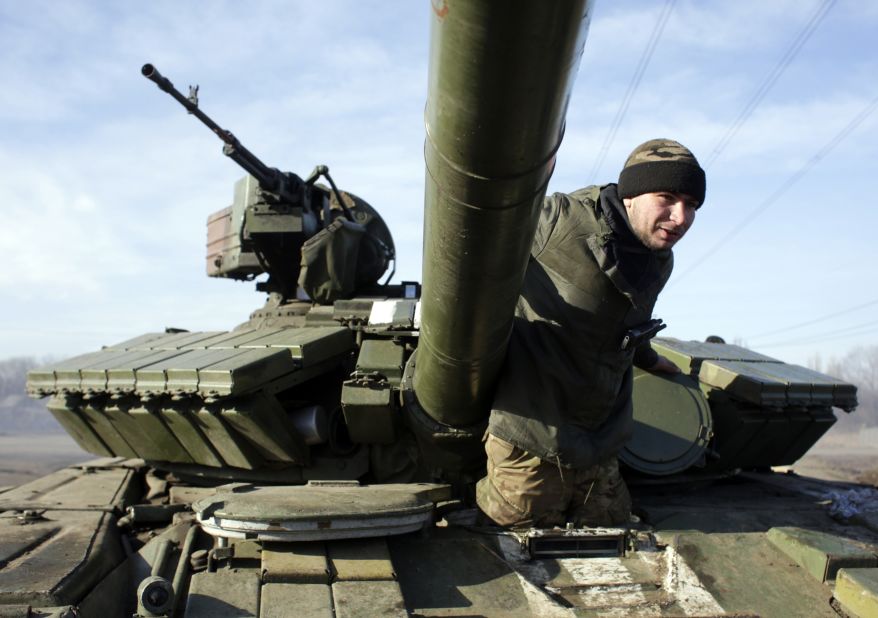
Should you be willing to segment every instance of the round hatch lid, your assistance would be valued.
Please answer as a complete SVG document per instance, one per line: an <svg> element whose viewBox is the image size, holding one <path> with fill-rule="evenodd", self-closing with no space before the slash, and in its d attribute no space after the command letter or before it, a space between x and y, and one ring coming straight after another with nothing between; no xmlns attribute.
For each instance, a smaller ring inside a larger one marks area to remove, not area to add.
<svg viewBox="0 0 878 618"><path fill-rule="evenodd" d="M635 370L633 404L634 428L632 439L620 453L619 459L632 469L651 475L662 476L682 472L702 459L712 434L712 417L708 403L696 380L686 374L656 374Z"/></svg>
<svg viewBox="0 0 878 618"><path fill-rule="evenodd" d="M431 523L435 501L450 499L450 488L445 485L419 484L399 484L360 486L356 481L342 482L314 482L300 486L277 486L263 487L246 484L229 485L218 488L216 494L193 503L192 507L203 529L214 536L272 541L303 541L369 537L401 534L418 530Z"/></svg>

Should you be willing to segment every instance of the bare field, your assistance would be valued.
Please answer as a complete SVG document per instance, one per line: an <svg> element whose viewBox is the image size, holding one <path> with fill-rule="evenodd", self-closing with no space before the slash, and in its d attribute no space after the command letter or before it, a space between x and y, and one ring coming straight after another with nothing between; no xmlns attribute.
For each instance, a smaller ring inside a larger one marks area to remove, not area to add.
<svg viewBox="0 0 878 618"><path fill-rule="evenodd" d="M84 452L67 434L51 434L47 435L0 435L0 487L21 484L30 480L71 464L92 459L97 456Z"/></svg>
<svg viewBox="0 0 878 618"><path fill-rule="evenodd" d="M872 428L856 433L837 433L830 431L801 459L788 468L801 475L836 481L855 482L878 486L878 429Z"/></svg>

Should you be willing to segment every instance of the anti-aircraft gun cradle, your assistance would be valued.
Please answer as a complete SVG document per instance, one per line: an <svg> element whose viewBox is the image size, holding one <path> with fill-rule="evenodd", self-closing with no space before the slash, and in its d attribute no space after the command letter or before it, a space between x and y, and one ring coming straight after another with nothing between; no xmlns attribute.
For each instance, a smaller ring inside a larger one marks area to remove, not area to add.
<svg viewBox="0 0 878 618"><path fill-rule="evenodd" d="M535 221L563 131L565 110L591 12L587 2L529 3L512 12L488 1L434 3L427 121L427 183L424 284L379 282L395 256L390 232L376 211L359 197L340 191L321 165L306 179L270 168L199 110L195 90L186 98L149 64L142 71L225 141L224 151L249 172L235 187L233 204L208 218L207 274L245 280L269 273L257 288L269 294L267 303L231 332L155 332L29 372L28 390L35 397L50 396L48 409L81 447L101 458L0 493L0 616L322 616L837 615L836 608L861 617L878 610L878 519L864 507L846 524L832 518L834 508L868 498L868 489L773 473L770 467L793 464L836 420L831 408L854 409L857 389L848 383L732 345L656 339L653 345L684 370L677 377L635 374L635 436L622 455L641 521L628 528L505 531L475 525L471 484L484 472L482 437L494 379L500 369Z"/></svg>

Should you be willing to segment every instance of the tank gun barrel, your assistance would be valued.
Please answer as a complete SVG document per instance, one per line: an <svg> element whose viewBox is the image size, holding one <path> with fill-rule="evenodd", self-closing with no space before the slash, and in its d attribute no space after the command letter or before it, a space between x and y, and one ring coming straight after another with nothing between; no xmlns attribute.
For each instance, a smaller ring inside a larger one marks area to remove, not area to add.
<svg viewBox="0 0 878 618"><path fill-rule="evenodd" d="M198 107L197 87L190 87L190 94L188 98L178 91L169 79L164 77L151 63L142 65L141 71L142 75L157 84L159 88L170 95L205 125L224 142L223 153L230 158L257 180L263 189L277 193L285 202L296 203L300 200L302 180L294 174L281 172L275 168L269 167L248 149L229 131L221 127Z"/></svg>
<svg viewBox="0 0 878 618"><path fill-rule="evenodd" d="M552 2L441 1L433 1L428 100L425 113L427 136L425 148L426 168L425 228L421 330L413 388L421 407L434 419L449 426L467 426L482 420L487 412L512 327L514 311L535 232L537 217L563 134L566 109L585 40L590 13L589 0L567 0Z"/></svg>

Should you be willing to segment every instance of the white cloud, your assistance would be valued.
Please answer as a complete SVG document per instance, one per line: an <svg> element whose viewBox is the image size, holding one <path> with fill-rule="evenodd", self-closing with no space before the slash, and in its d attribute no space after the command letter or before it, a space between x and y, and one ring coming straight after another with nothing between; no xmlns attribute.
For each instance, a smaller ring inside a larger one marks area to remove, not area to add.
<svg viewBox="0 0 878 618"><path fill-rule="evenodd" d="M202 107L268 163L306 175L317 162L329 164L336 182L380 209L397 240L400 278L419 278L424 174L423 149L429 4L331 1L191 4L164 0L139 5L70 1L0 4L1 120L4 132L0 150L0 202L6 225L0 229L0 250L7 259L0 290L7 302L0 319L32 337L31 342L0 330L0 351L48 353L61 348L71 352L164 326L228 328L262 301L249 284L206 280L203 274L205 218L229 203L239 170L220 154L220 142L173 101L138 74L141 63L151 61L185 93L188 83L201 83ZM854 198L870 191L878 115L867 122L745 234L691 275L664 300L682 335L698 336L716 326L725 335L753 332L769 306L781 316L822 292L809 276L816 275L861 293L850 281L869 279L878 248L862 236L878 223ZM831 138L875 93L872 80L878 62L872 50L878 13L867 3L838 3L710 172L709 205L679 253L679 268L693 262L742 219L742 208L758 202ZM634 144L658 135L679 138L705 159L817 4L790 0L711 3L679 0L600 175L611 180ZM604 138L662 5L646 0L629 3L598 2L551 189L570 190L580 186ZM816 248L801 241L826 221L826 205L858 225L833 227ZM778 270L783 286L763 275L767 263Z"/></svg>
<svg viewBox="0 0 878 618"><path fill-rule="evenodd" d="M107 276L133 276L145 269L146 261L130 248L114 227L114 217L108 204L99 202L95 195L79 192L61 179L39 170L25 167L19 159L15 164L17 174L0 177L0 203L4 204L5 225L0 226L0 245L3 249L6 266L0 273L0 289L6 299L33 300L50 292L55 298L78 298L84 294L100 296L106 292L103 282ZM8 156L0 156L0 166L9 169L12 163Z"/></svg>

